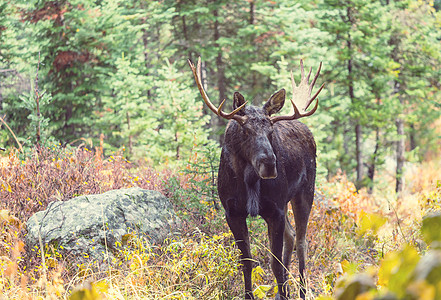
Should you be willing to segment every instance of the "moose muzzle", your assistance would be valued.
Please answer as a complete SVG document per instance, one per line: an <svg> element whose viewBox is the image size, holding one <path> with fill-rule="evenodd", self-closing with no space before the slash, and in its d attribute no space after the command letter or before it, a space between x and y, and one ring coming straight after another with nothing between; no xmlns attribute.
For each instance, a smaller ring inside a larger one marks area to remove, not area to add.
<svg viewBox="0 0 441 300"><path fill-rule="evenodd" d="M272 153L263 153L265 154L260 154L256 157L254 165L254 168L259 177L263 179L273 179L277 177L276 158L276 156Z"/></svg>

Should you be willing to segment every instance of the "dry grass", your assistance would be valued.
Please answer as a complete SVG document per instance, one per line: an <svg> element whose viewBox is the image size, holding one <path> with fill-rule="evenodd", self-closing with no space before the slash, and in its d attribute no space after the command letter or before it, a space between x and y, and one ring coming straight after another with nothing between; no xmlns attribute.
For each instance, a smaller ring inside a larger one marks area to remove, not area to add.
<svg viewBox="0 0 441 300"><path fill-rule="evenodd" d="M68 298L74 293L102 299L226 299L241 298L242 275L237 264L238 252L221 214L215 213L210 209L204 210L207 215L186 219L183 235L179 239L166 241L163 245L150 245L145 241L133 238L120 248L120 255L104 269L91 265L74 265L67 258L46 250L45 266L36 254L31 261L23 243L24 223L31 214L46 207L49 202L55 200L65 200L77 195L103 192L111 189L135 186L158 190L171 196L164 183L174 173L168 170L158 172L146 166L135 166L120 155L115 155L106 159L92 151L82 148L66 151L54 146L50 149L41 149L24 161L18 159L18 155L13 153L8 157L0 159L0 222L1 228L0 253L0 299L53 299ZM314 299L319 295L331 295L337 278L348 268L362 270L378 263L385 253L399 248L404 243L419 244L419 222L424 212L441 206L441 189L438 160L417 165L406 176L407 190L400 201L386 188L376 190L372 196L362 190L358 192L342 173L318 187L318 196L313 208L308 230L309 250L307 270L308 284L308 299ZM252 252L256 260L256 268L253 276L255 287L271 298L275 291L272 273L269 266L269 254L265 223L258 218L249 221L252 234ZM362 219L368 212L387 218L387 223L376 233L358 234ZM188 174L175 174L182 184L178 208L185 206L191 197L183 197L190 187ZM298 289L296 255L291 266L291 292L296 293ZM224 224L204 228L204 224ZM210 205L201 200L197 205Z"/></svg>

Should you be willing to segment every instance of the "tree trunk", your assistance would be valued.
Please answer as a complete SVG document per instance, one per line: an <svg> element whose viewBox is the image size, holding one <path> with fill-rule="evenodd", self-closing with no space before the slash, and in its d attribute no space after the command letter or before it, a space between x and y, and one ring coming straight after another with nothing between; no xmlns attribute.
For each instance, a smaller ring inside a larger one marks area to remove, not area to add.
<svg viewBox="0 0 441 300"><path fill-rule="evenodd" d="M355 127L355 132L356 142L355 140L356 146L356 171L357 175L356 179L357 189L360 188L361 183L363 178L363 168L362 151L362 147L361 143L362 139L362 130L361 125L357 123Z"/></svg>
<svg viewBox="0 0 441 300"><path fill-rule="evenodd" d="M178 132L175 132L175 136L176 148L176 159L179 160L180 158L180 148L178 136Z"/></svg>
<svg viewBox="0 0 441 300"><path fill-rule="evenodd" d="M376 130L375 142L375 146L373 154L371 156L370 161L370 165L369 163L368 168L367 175L369 180L368 187L368 194L372 194L373 191L375 171L376 167L377 157L380 146L380 128L376 126L375 132ZM379 107L381 102L380 97L377 93L376 96L376 103L377 107Z"/></svg>
<svg viewBox="0 0 441 300"><path fill-rule="evenodd" d="M142 29L143 34L142 37L144 49L143 50L144 58L145 72L144 76L149 76L149 69L150 67L149 62L149 58L148 39L149 33L146 29ZM147 100L146 98L147 102L151 97L151 91L149 88L146 92Z"/></svg>
<svg viewBox="0 0 441 300"><path fill-rule="evenodd" d="M250 1L249 12L249 25L254 25L255 21L255 7L254 0L252 0ZM251 86L252 90L255 90L257 87L257 79L256 72L252 72L252 79ZM250 37L250 44L254 46L253 47L254 49L258 48L255 46L255 36L253 33Z"/></svg>
<svg viewBox="0 0 441 300"><path fill-rule="evenodd" d="M414 124L412 122L409 126L410 129L409 136L410 149L408 150L413 151L417 146L416 133Z"/></svg>
<svg viewBox="0 0 441 300"><path fill-rule="evenodd" d="M3 109L3 98L2 89L3 91L2 84L3 78L1 78L0 83L0 111L4 110Z"/></svg>
<svg viewBox="0 0 441 300"><path fill-rule="evenodd" d="M355 120L355 137L356 159L356 185L358 190L362 181L363 173L362 146L361 144L362 142L362 128L358 121L359 120ZM348 90L350 99L352 104L356 101L354 93L354 83L352 61L352 48L351 35L352 34L348 33L347 45L349 54L349 58L347 63L348 79ZM348 8L347 12L349 21L351 21L350 9Z"/></svg>
<svg viewBox="0 0 441 300"><path fill-rule="evenodd" d="M404 160L405 146L404 125L404 121L403 119L399 117L396 121L397 130L398 138L396 150L396 187L395 189L398 196L400 198L402 194L404 187L404 181L403 174L404 164L405 158Z"/></svg>
<svg viewBox="0 0 441 300"><path fill-rule="evenodd" d="M41 97L38 85L39 81L38 74L39 76L40 58L40 51L39 53L39 57L36 74L35 83L35 93L36 109L37 121L37 125L36 142L38 146L40 144L41 132L41 122L40 103L40 97Z"/></svg>
<svg viewBox="0 0 441 300"><path fill-rule="evenodd" d="M368 193L372 195L373 189L373 185L375 172L376 166L377 156L379 148L380 141L379 136L380 131L378 127L377 126L376 131L375 148L373 153L371 157L370 163L368 167L367 175L369 179Z"/></svg>
<svg viewBox="0 0 441 300"><path fill-rule="evenodd" d="M249 23L250 25L254 24L254 0L251 0L250 3L250 14Z"/></svg>
<svg viewBox="0 0 441 300"><path fill-rule="evenodd" d="M130 123L130 117L129 112L126 112L126 119L128 127L129 136L128 137L128 144L130 157L132 154L133 143L132 140L132 136L130 132L131 128Z"/></svg>
<svg viewBox="0 0 441 300"><path fill-rule="evenodd" d="M354 123L355 135L356 169L356 186L358 190L362 181L363 173L362 148L362 129L361 125L357 119L356 119ZM352 106L354 105L357 99L355 98L354 89L354 78L352 60L353 56L352 41L351 33L352 32L348 31L347 36L347 49L349 58L347 62L347 69L348 73L347 77L348 91ZM349 5L346 10L346 17L342 17L343 21L352 27L355 21L352 15L351 8Z"/></svg>
<svg viewBox="0 0 441 300"><path fill-rule="evenodd" d="M184 16L182 16L182 30L184 38L186 42L188 49L188 59L191 59L191 51L190 47L188 47L191 43L188 34L188 29L186 21L186 17Z"/></svg>
<svg viewBox="0 0 441 300"><path fill-rule="evenodd" d="M396 143L396 183L395 190L398 198L401 198L404 187L404 182L403 173L404 165L405 157L404 159L405 149L405 145L404 124L404 120L402 117L402 111L400 111L396 120L396 124L398 139ZM404 87L403 83L398 83L400 82L395 81L394 88L394 94L398 94L398 98L400 103L400 107L403 108L404 106L404 98L400 92ZM394 55L394 59L396 58Z"/></svg>
<svg viewBox="0 0 441 300"><path fill-rule="evenodd" d="M405 145L404 126L404 121L402 117L403 111L399 111L398 115L395 121L397 130L398 139L396 143L396 183L395 190L398 198L401 198L404 187L404 180L403 176L404 162ZM391 53L391 58L396 62L401 64L399 54L401 42L396 36L392 36L389 41L389 45L394 47ZM398 80L394 82L394 89L393 94L398 94L398 98L400 103L400 109L404 108L404 98L401 92L405 90L405 82L402 80ZM401 71L399 75L400 78Z"/></svg>

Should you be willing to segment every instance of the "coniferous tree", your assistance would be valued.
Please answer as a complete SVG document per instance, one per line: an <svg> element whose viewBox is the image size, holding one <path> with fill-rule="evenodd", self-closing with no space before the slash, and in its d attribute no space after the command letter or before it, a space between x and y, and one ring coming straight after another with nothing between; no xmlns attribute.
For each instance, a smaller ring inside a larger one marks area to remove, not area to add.
<svg viewBox="0 0 441 300"><path fill-rule="evenodd" d="M430 3L419 1L402 2L398 1L389 4L388 8L393 19L392 33L389 42L392 48L390 56L396 65L392 96L398 99L399 105L396 105L396 131L397 135L396 142L396 184L395 189L399 196L402 192L404 184L403 178L406 146L406 136L410 136L410 150L415 150L417 141L421 135L421 141L425 141L422 152L426 152L430 147L431 142L427 124L430 124L440 116L440 112L436 108L439 102L441 84L439 79L441 72L441 47L439 42L441 38L439 20L440 16ZM428 141L424 138L429 136Z"/></svg>

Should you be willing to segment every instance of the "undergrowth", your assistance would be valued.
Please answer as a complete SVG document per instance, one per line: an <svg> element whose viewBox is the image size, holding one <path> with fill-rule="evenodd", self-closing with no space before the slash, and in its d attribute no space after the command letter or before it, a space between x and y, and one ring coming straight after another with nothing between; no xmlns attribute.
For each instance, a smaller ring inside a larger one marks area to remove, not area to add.
<svg viewBox="0 0 441 300"><path fill-rule="evenodd" d="M157 172L152 168L146 166L134 173L134 165L125 159L122 153L117 153L107 158L101 156L102 151L93 151L83 147L77 148L64 148L58 145L50 147L38 147L22 161L18 152L10 152L8 158L2 158L0 165L0 208L8 210L21 220L25 221L36 212L46 209L47 205L53 201L64 201L80 195L97 194L112 190L137 186L148 189L164 192L163 179L169 176L172 171Z"/></svg>
<svg viewBox="0 0 441 300"><path fill-rule="evenodd" d="M234 299L242 298L242 275L237 261L239 254L225 220L216 194L215 181L217 162L212 159L219 155L208 147L193 156L185 169L171 171L167 168L158 171L142 163L127 162L122 152L106 158L97 149L75 148L66 149L54 144L54 147L36 149L26 158L22 160L16 151L0 159L0 294L7 299ZM421 175L411 184L402 199L396 199L387 191L376 191L372 196L363 190L358 190L342 173L318 186L308 228L307 299L314 299L320 295L324 299L333 299L336 291L345 290L353 277L363 271L376 279L386 260L396 264L401 256L416 252L418 257L427 251L427 244L423 239L419 230L423 214L441 209L441 185L433 164L422 164L413 172ZM117 254L112 262L97 268L92 264L76 264L63 254L51 248L28 250L24 244L25 222L33 213L45 209L52 200L64 201L76 196L102 192L135 186L163 192L172 202L176 212L182 220L181 235L167 240L159 246L134 236L120 243ZM274 296L276 289L269 263L270 253L266 235L266 224L259 218L249 218L248 223L251 236L251 248L255 263L253 274L254 292L257 299L266 299ZM294 254L290 272L291 290L295 295L298 290L297 262ZM387 290L389 282L383 279L378 284ZM413 250L407 250L402 245L409 245ZM41 260L42 250L46 259ZM289 209L290 220L294 219Z"/></svg>

